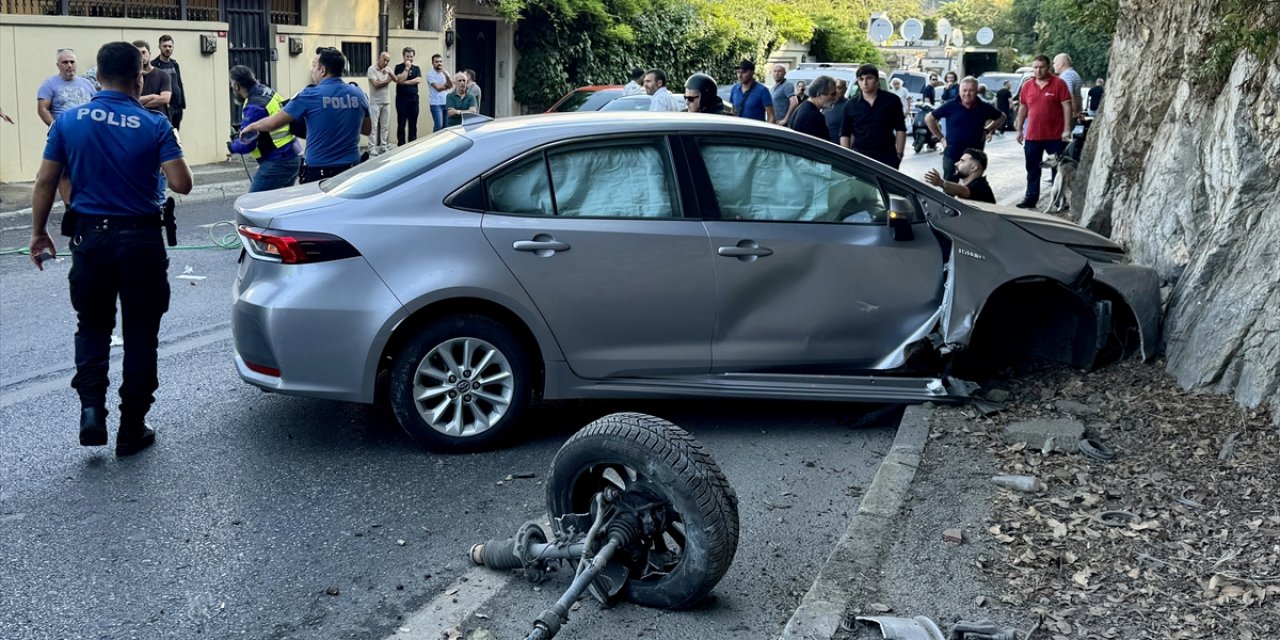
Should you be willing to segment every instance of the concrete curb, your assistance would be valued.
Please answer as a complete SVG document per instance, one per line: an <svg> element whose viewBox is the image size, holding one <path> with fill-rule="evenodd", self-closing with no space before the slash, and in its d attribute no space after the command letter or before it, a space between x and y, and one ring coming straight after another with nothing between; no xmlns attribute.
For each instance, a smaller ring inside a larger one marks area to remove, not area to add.
<svg viewBox="0 0 1280 640"><path fill-rule="evenodd" d="M172 194L178 205L185 203L196 203L238 196L248 192L249 185L247 180L217 183L194 187L191 193L186 195ZM0 212L0 222L11 222L15 219L23 217L30 218L32 211L31 207L20 209ZM50 213L61 213L65 209L60 199L56 199Z"/></svg>
<svg viewBox="0 0 1280 640"><path fill-rule="evenodd" d="M931 406L907 406L890 451L883 461L845 532L824 564L809 590L779 636L780 640L809 640L830 639L839 630L851 601L857 593L855 586L878 581L881 548L892 521L905 502L928 439Z"/></svg>

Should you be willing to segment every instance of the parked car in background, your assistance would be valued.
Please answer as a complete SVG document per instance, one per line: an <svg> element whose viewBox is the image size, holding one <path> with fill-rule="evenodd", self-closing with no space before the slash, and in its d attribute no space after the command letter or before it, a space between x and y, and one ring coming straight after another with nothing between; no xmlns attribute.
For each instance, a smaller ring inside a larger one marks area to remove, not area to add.
<svg viewBox="0 0 1280 640"><path fill-rule="evenodd" d="M923 72L899 70L892 72L889 76L890 83L894 79L901 79L903 83L903 87L909 93L913 103L917 104L923 101L923 89L927 85L929 74Z"/></svg>
<svg viewBox="0 0 1280 640"><path fill-rule="evenodd" d="M849 98L855 95L859 90L856 80L856 71L861 63L800 63L797 69L787 71L787 79L791 81L803 80L809 85L817 76L824 75L837 79L844 79L847 84L846 97ZM884 70L880 68L879 73L880 77L879 86L880 90L887 90L889 78Z"/></svg>
<svg viewBox="0 0 1280 640"><path fill-rule="evenodd" d="M981 75L977 79L980 85L986 86L988 91L993 97L1002 87L1004 82L1009 82L1014 102L1016 101L1022 84L1027 78L1031 77L1030 74L1011 73L1003 72L990 72Z"/></svg>
<svg viewBox="0 0 1280 640"><path fill-rule="evenodd" d="M387 403L405 431L431 450L456 451L486 447L540 428L526 416L534 398L726 398L893 403L962 401L972 386L952 376L979 368L998 371L1040 358L1087 369L1134 349L1151 358L1159 344L1160 281L1153 269L1133 264L1118 244L1061 218L953 199L923 182L826 141L751 120L698 114L612 112L507 118L450 127L319 182L239 197L234 207L243 247L233 292L232 323L236 368L244 381L272 392L345 401Z"/></svg>
<svg viewBox="0 0 1280 640"><path fill-rule="evenodd" d="M623 87L619 85L598 85L581 87L567 94L550 107L545 113L563 113L583 111L598 111L610 102L623 96Z"/></svg>
<svg viewBox="0 0 1280 640"><path fill-rule="evenodd" d="M648 111L652 103L652 97L648 95L633 95L631 96L624 96L611 101L603 106L599 111ZM681 94L673 94L671 95L677 100L681 110L685 110L687 106Z"/></svg>

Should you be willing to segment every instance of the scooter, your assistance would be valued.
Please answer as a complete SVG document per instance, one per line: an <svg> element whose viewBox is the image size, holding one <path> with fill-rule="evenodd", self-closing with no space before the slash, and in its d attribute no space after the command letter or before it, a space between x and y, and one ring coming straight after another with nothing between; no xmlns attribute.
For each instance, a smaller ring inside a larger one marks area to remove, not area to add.
<svg viewBox="0 0 1280 640"><path fill-rule="evenodd" d="M934 105L923 103L912 106L912 129L913 149L915 153L919 154L926 145L930 151L936 150L939 141L928 128L924 118L935 109Z"/></svg>

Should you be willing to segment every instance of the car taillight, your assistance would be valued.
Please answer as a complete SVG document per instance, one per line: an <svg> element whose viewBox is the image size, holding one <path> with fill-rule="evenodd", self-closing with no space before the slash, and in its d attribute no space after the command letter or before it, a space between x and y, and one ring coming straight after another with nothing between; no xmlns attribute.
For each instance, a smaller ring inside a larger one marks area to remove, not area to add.
<svg viewBox="0 0 1280 640"><path fill-rule="evenodd" d="M254 228L242 225L238 227L239 234L243 237L246 250L253 258L290 264L313 263L359 256L359 252L351 245L341 238L329 234Z"/></svg>

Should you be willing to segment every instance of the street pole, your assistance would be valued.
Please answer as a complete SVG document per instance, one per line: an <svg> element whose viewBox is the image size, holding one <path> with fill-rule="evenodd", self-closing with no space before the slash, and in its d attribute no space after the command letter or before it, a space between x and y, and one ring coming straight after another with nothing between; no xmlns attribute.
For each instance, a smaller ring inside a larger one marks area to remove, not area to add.
<svg viewBox="0 0 1280 640"><path fill-rule="evenodd" d="M379 20L378 51L374 54L375 61L382 51L388 51L389 30L388 5L388 0L379 0Z"/></svg>

